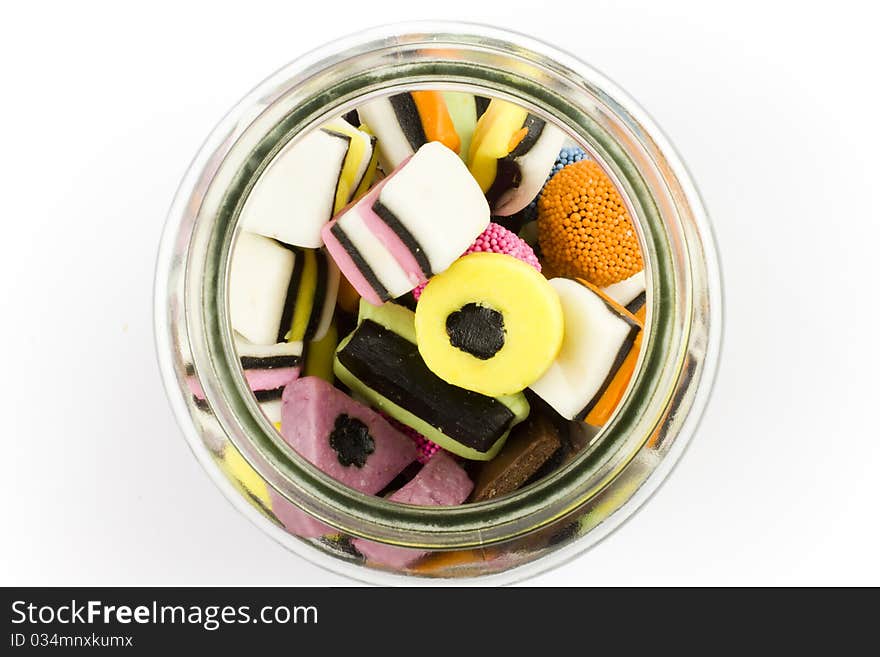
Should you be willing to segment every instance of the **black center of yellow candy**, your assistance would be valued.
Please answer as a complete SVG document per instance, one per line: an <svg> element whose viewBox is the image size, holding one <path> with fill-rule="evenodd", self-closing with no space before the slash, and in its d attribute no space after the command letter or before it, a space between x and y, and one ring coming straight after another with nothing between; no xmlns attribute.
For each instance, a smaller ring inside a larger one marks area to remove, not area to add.
<svg viewBox="0 0 880 657"><path fill-rule="evenodd" d="M336 451L339 462L344 466L354 465L359 468L364 466L368 456L374 452L375 444L365 423L346 414L341 414L336 418L334 427L329 437L330 447Z"/></svg>
<svg viewBox="0 0 880 657"><path fill-rule="evenodd" d="M504 318L501 313L491 308L473 302L465 305L446 317L446 331L453 346L482 360L487 360L495 355L504 346L505 338Z"/></svg>

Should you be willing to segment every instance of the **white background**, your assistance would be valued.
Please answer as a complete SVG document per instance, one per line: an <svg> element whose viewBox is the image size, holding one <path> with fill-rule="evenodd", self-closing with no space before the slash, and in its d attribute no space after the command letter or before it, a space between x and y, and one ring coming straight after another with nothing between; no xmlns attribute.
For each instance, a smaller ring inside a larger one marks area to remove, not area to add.
<svg viewBox="0 0 880 657"><path fill-rule="evenodd" d="M639 101L664 129L690 167L712 216L725 270L726 341L715 392L696 439L667 484L632 521L577 561L529 582L548 585L647 584L880 584L880 431L878 427L878 174L877 21L856 3L732 3L723 11L706 2L630 2L522 3L481 1L433 4L445 18L474 20L519 30L560 45L606 73ZM306 50L371 24L426 17L415 2L309 4L305 2L165 3L18 3L6 9L0 26L2 243L0 250L0 337L5 348L0 394L2 449L0 456L0 584L349 584L293 555L263 535L227 503L190 455L166 403L155 362L151 323L151 290L155 252L167 208L187 165L216 121L257 82Z"/></svg>

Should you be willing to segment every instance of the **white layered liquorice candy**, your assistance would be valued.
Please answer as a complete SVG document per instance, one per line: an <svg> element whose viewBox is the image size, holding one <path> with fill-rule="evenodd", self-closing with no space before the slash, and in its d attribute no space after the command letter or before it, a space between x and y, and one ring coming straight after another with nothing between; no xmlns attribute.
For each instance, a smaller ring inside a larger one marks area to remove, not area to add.
<svg viewBox="0 0 880 657"><path fill-rule="evenodd" d="M240 223L244 230L276 239L289 245L316 249L321 246L321 228L333 215L339 183L349 148L351 136L323 128L311 131L282 148L259 177L247 198L241 212Z"/></svg>
<svg viewBox="0 0 880 657"><path fill-rule="evenodd" d="M332 259L322 250L296 248L262 236L247 232L241 232L233 250L229 283L230 311L233 329L250 342L259 345L273 345L280 342L297 342L322 339L331 321L339 283L339 271Z"/></svg>
<svg viewBox="0 0 880 657"><path fill-rule="evenodd" d="M407 93L394 96L377 98L358 107L358 117L378 138L380 163L386 172L392 171L424 144L426 139L417 110L411 96Z"/></svg>
<svg viewBox="0 0 880 657"><path fill-rule="evenodd" d="M646 300L646 281L644 269L628 278L604 288L603 291L612 299L623 306L630 312L634 314L638 312L644 305Z"/></svg>
<svg viewBox="0 0 880 657"><path fill-rule="evenodd" d="M249 387L254 394L261 409L273 424L280 422L281 410L281 399L285 386L300 377L303 365L304 342L283 342L272 345L259 345L251 343L237 334L234 339L236 349L244 375Z"/></svg>
<svg viewBox="0 0 880 657"><path fill-rule="evenodd" d="M325 227L323 237L329 251L348 280L361 296L375 305L400 296L445 269L465 251L489 224L489 208L481 189L458 156L440 143L434 142L422 146L412 158L378 185L367 195Z"/></svg>
<svg viewBox="0 0 880 657"><path fill-rule="evenodd" d="M558 128L529 113L523 127L529 131L509 155L498 162L498 170L492 186L486 193L495 216L510 216L520 211L536 198L543 186L565 141L565 134Z"/></svg>
<svg viewBox="0 0 880 657"><path fill-rule="evenodd" d="M280 430L282 411L282 402L280 394L277 399L273 399L259 402L260 409L271 423L274 425Z"/></svg>
<svg viewBox="0 0 880 657"><path fill-rule="evenodd" d="M337 188L333 213L338 212L356 196L363 194L369 187L375 176L377 138L353 126L341 117L325 124L323 128L332 132L349 136L349 148L344 161Z"/></svg>
<svg viewBox="0 0 880 657"><path fill-rule="evenodd" d="M280 390L287 384L299 377L303 366L303 342L282 342L271 345L260 345L249 342L240 335L235 335L235 345L241 366L251 391L263 391Z"/></svg>
<svg viewBox="0 0 880 657"><path fill-rule="evenodd" d="M540 379L530 386L533 391L564 417L571 420L584 419L600 399L633 347L641 328L632 318L622 314L608 301L588 287L570 279L556 278L549 281L559 295L563 311L565 330L562 347L555 361Z"/></svg>
<svg viewBox="0 0 880 657"><path fill-rule="evenodd" d="M276 344L288 287L294 267L295 254L274 240L248 232L241 232L236 241L232 257L229 282L229 299L231 320L234 329L252 343L263 344Z"/></svg>

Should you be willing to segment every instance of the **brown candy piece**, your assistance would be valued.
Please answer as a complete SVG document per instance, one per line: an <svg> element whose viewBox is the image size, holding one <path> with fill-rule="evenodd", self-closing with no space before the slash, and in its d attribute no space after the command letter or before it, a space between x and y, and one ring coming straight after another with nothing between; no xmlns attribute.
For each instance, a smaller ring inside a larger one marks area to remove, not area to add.
<svg viewBox="0 0 880 657"><path fill-rule="evenodd" d="M545 416L534 413L527 420L513 429L506 443L497 456L490 461L480 464L480 468L475 474L475 485L471 501L476 502L492 499L515 491L528 481L538 470L561 446L560 436L554 424Z"/></svg>

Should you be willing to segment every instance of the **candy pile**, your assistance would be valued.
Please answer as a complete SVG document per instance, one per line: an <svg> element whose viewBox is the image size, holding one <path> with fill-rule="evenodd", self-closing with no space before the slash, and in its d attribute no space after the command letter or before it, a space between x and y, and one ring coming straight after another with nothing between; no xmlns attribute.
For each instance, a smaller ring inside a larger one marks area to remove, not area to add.
<svg viewBox="0 0 880 657"><path fill-rule="evenodd" d="M567 460L573 450L569 434L575 422L601 426L608 421L626 391L638 358L644 327L645 281L637 236L623 200L600 166L571 144L560 129L513 103L456 92L416 91L376 99L284 145L262 171L243 204L229 277L229 312L245 380L287 444L325 474L359 492L406 504L445 506L490 500L513 492ZM334 530L301 511L274 490L259 490L260 504L291 532L309 538L332 535ZM424 553L357 540L352 545L370 561L398 568L412 564ZM536 221L540 259L529 244L504 226L511 216L525 214ZM190 388L197 401L205 399L199 383L191 375Z"/></svg>

